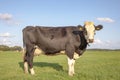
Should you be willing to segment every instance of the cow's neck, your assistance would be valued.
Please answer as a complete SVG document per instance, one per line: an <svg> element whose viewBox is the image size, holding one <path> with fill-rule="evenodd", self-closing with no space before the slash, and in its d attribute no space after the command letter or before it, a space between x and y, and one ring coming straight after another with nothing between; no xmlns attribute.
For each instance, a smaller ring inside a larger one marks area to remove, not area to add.
<svg viewBox="0 0 120 80"><path fill-rule="evenodd" d="M83 32L80 34L78 35L80 35L81 43L79 47L80 51L81 50L87 49L86 48L88 44L87 41Z"/></svg>

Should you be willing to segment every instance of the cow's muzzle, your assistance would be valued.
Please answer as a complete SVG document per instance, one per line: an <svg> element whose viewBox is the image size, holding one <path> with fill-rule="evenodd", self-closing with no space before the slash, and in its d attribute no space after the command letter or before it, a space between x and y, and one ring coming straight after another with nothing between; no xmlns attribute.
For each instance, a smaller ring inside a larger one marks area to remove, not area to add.
<svg viewBox="0 0 120 80"><path fill-rule="evenodd" d="M89 39L89 43L93 43L94 41L94 39Z"/></svg>

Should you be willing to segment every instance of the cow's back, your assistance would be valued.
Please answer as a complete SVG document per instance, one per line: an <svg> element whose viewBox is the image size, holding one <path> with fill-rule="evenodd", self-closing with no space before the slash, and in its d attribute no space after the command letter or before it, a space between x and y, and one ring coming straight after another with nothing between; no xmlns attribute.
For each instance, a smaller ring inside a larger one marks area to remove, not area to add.
<svg viewBox="0 0 120 80"><path fill-rule="evenodd" d="M36 27L39 33L40 33L45 37L51 38L52 39L57 38L61 38L66 37L70 32L70 35L72 31L77 29L77 27L44 27L38 26Z"/></svg>

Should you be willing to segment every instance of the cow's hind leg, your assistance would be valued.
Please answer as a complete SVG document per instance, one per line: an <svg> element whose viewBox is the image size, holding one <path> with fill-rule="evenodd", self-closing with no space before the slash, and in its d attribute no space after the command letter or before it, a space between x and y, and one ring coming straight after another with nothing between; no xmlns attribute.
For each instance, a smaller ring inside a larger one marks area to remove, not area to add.
<svg viewBox="0 0 120 80"><path fill-rule="evenodd" d="M27 46L26 53L24 61L24 69L25 73L28 73L28 65L30 69L30 72L33 76L35 73L33 67L33 62L34 52L34 48L33 48L29 46L28 48Z"/></svg>
<svg viewBox="0 0 120 80"><path fill-rule="evenodd" d="M33 67L33 61L34 53L34 49L33 47L30 51L30 53L28 59L28 64L30 68L30 72L32 76L33 75L35 74Z"/></svg>
<svg viewBox="0 0 120 80"><path fill-rule="evenodd" d="M23 50L23 54L24 66L24 72L27 73L28 73L28 66L27 57L27 53L25 49Z"/></svg>
<svg viewBox="0 0 120 80"><path fill-rule="evenodd" d="M28 73L28 63L26 62L24 62L24 72L27 73Z"/></svg>

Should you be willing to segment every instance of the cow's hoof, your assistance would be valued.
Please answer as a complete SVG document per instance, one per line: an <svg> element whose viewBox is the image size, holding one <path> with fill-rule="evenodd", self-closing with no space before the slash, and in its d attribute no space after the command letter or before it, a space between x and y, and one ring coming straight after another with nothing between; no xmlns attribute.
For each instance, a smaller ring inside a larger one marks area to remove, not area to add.
<svg viewBox="0 0 120 80"><path fill-rule="evenodd" d="M74 75L75 74L70 74L68 75L72 77Z"/></svg>
<svg viewBox="0 0 120 80"><path fill-rule="evenodd" d="M35 73L31 73L31 75L35 75Z"/></svg>
<svg viewBox="0 0 120 80"><path fill-rule="evenodd" d="M69 76L74 76L75 73L69 73Z"/></svg>
<svg viewBox="0 0 120 80"><path fill-rule="evenodd" d="M33 68L31 68L30 71L31 75L34 75L35 73Z"/></svg>
<svg viewBox="0 0 120 80"><path fill-rule="evenodd" d="M25 74L28 74L28 71L24 71Z"/></svg>
<svg viewBox="0 0 120 80"><path fill-rule="evenodd" d="M35 72L31 72L31 75L35 75Z"/></svg>
<svg viewBox="0 0 120 80"><path fill-rule="evenodd" d="M30 73L28 71L28 69L24 69L24 73L26 74Z"/></svg>

